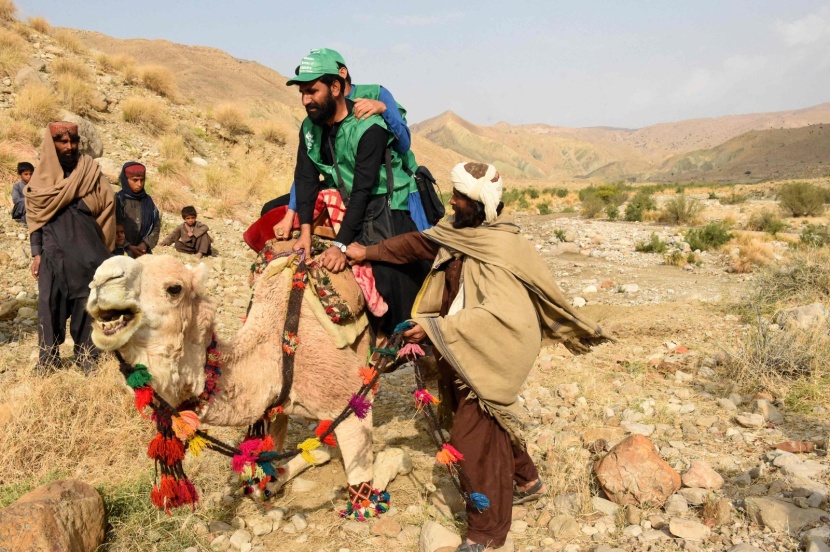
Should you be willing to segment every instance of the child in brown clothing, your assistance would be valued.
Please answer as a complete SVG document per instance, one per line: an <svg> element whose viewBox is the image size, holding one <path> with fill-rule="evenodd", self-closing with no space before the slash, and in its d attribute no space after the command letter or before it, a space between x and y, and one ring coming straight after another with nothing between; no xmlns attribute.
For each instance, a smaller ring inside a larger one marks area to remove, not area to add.
<svg viewBox="0 0 830 552"><path fill-rule="evenodd" d="M167 235L160 245L165 246L173 245L178 252L189 254L193 254L198 258L212 254L211 247L211 239L208 226L196 220L197 212L193 206L187 206L182 209L181 213L184 223Z"/></svg>

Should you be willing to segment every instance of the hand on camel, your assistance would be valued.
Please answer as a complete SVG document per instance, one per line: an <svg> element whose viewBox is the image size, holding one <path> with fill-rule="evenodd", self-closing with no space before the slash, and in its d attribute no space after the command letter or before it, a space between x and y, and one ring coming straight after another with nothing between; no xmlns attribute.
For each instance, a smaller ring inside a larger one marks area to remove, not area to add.
<svg viewBox="0 0 830 552"><path fill-rule="evenodd" d="M427 336L425 331L420 325L416 324L411 328L403 333L403 336L406 341L410 343L419 343L423 341Z"/></svg>
<svg viewBox="0 0 830 552"><path fill-rule="evenodd" d="M310 259L311 253L311 237L310 233L307 234L303 231L300 236L294 243L291 249L295 251L301 250L305 251L307 257Z"/></svg>
<svg viewBox="0 0 830 552"><path fill-rule="evenodd" d="M355 242L347 246L345 254L349 260L350 265L358 264L364 262L366 258L366 247L360 244Z"/></svg>
<svg viewBox="0 0 830 552"><path fill-rule="evenodd" d="M275 238L280 241L289 239L294 225L295 212L289 208L282 220L274 226Z"/></svg>
<svg viewBox="0 0 830 552"><path fill-rule="evenodd" d="M367 99L364 98L355 100L353 113L354 117L359 120L367 118L372 115L380 115L386 111L386 105L379 100Z"/></svg>
<svg viewBox="0 0 830 552"><path fill-rule="evenodd" d="M334 273L338 273L344 270L347 265L346 255L340 251L337 247L332 246L325 250L320 258L322 265L328 270Z"/></svg>

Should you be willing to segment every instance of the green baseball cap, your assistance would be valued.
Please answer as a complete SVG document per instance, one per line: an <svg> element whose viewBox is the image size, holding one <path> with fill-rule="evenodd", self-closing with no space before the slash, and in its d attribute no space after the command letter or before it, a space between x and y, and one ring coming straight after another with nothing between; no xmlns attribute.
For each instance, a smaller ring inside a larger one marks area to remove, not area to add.
<svg viewBox="0 0 830 552"><path fill-rule="evenodd" d="M345 66L345 61L339 53L333 50L322 48L313 50L302 59L300 64L295 71L296 75L293 79L289 80L285 85L289 86L305 82L314 81L327 74L335 75L339 74L338 62Z"/></svg>

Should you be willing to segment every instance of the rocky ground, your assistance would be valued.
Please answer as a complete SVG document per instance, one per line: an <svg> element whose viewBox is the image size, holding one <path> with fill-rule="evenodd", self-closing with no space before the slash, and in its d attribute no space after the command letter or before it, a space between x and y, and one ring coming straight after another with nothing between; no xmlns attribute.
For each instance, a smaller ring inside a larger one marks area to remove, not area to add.
<svg viewBox="0 0 830 552"><path fill-rule="evenodd" d="M553 216L518 216L523 232L546 259L567 297L617 337L619 342L598 347L585 356L574 357L561 347L543 350L521 396L527 415L526 438L551 492L537 502L515 507L509 542L502 550L544 551L677 550L826 550L830 529L827 439L826 405L815 405L814 412L788 412L779 397L750 393L722 375L723 356L744 328L738 317L727 313L723 306L747 289L752 276L727 273L728 253L702 253L700 265L665 266L662 255L635 252L634 245L654 233L683 247L676 229L644 223L603 222ZM335 512L344 505L345 476L338 458L306 472L266 506L237 497L232 479L213 478L194 460L188 469L203 491L203 512L222 505L225 515L187 517L181 525L198 536L198 549L332 551L395 550L452 551L463 533L463 506L440 465L413 404L414 377L404 369L384 377L374 412L376 453L394 448L403 450L413 469L391 483L392 508L388 514L367 523L340 520ZM34 330L36 285L29 275L23 230L3 218L0 228L0 348L17 348L33 364L36 353ZM238 328L248 300L247 273L252 257L240 241L241 223L209 219L220 255L205 262L213 269L209 287L221 305L219 332L227 336ZM615 476L646 466L648 473L637 475L642 493L654 486L670 495L663 505L622 507L608 498L625 501L624 493L615 496ZM297 443L311 433L307 421L293 420L290 439ZM162 537L150 535L137 548L167 550ZM15 366L0 366L0 383L15 370ZM601 460L603 468L594 476L594 462ZM776 251L783 252L787 244L775 242ZM164 231L178 222L170 218Z"/></svg>

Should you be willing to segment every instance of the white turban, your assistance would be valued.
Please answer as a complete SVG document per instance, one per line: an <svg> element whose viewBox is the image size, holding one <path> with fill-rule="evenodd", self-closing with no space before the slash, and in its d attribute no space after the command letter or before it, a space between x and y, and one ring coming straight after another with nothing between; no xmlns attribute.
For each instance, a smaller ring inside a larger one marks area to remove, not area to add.
<svg viewBox="0 0 830 552"><path fill-rule="evenodd" d="M500 202L503 189L501 176L493 165L487 165L479 163L458 163L451 172L451 179L454 189L472 199L483 203L485 210L485 223L493 223L497 216L497 209ZM479 175L484 171L483 176L476 178L470 171Z"/></svg>

